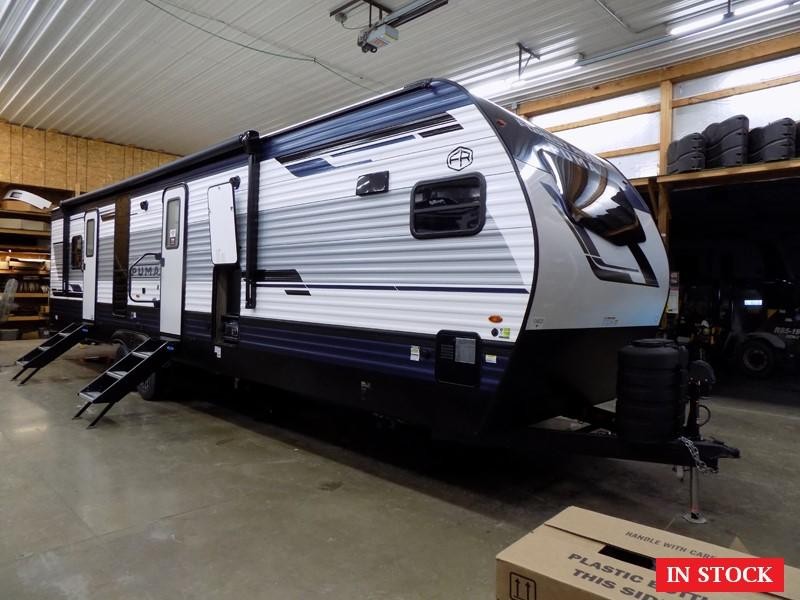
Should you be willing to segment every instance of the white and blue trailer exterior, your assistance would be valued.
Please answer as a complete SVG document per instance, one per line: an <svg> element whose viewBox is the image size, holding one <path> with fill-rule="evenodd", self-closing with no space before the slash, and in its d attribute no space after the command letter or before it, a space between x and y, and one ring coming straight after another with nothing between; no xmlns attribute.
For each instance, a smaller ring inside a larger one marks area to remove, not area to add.
<svg viewBox="0 0 800 600"><path fill-rule="evenodd" d="M179 340L173 360L428 426L441 433L477 433L508 422L517 424L575 412L614 397L617 349L631 340L652 334L659 321L668 293L668 264L663 244L647 205L614 166L576 148L447 80L430 80L261 138L254 131L120 183L65 201L53 217L52 319L59 325L82 319L93 324L92 338L122 341L137 334ZM235 211L236 263L214 265L208 202L223 201L227 189Z"/></svg>

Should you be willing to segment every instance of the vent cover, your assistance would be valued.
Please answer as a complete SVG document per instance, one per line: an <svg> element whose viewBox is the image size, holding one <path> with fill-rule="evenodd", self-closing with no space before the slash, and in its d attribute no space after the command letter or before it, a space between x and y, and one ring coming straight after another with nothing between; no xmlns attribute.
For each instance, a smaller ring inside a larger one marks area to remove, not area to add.
<svg viewBox="0 0 800 600"><path fill-rule="evenodd" d="M476 334L471 332L441 331L436 335L436 361L435 365L437 382L474 387L478 386L480 382L480 337Z"/></svg>

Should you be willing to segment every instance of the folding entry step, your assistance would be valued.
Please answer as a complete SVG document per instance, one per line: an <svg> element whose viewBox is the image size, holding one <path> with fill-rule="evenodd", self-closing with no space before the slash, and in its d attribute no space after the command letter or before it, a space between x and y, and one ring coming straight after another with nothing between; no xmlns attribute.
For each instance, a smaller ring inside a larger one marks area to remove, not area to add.
<svg viewBox="0 0 800 600"><path fill-rule="evenodd" d="M115 363L107 370L82 389L78 394L86 402L73 418L78 419L92 404L102 404L106 405L94 420L90 423L89 428L94 427L113 406L127 394L164 364L171 356L176 347L176 341L164 341L149 338L131 352Z"/></svg>
<svg viewBox="0 0 800 600"><path fill-rule="evenodd" d="M36 372L57 358L69 349L86 338L89 332L90 324L82 321L78 321L69 325L53 336L47 339L40 345L20 358L15 363L23 368L11 378L14 380L27 370L34 369L19 383L23 386Z"/></svg>

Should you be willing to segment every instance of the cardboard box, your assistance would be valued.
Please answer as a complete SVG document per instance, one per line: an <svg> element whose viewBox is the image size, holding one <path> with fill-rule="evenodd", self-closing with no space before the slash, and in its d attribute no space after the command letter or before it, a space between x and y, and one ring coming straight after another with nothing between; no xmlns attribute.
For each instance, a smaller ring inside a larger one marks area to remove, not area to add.
<svg viewBox="0 0 800 600"><path fill-rule="evenodd" d="M34 231L50 231L50 223L45 221L40 221L22 218L21 221L22 229Z"/></svg>
<svg viewBox="0 0 800 600"><path fill-rule="evenodd" d="M655 592L654 558L746 557L750 555L683 536L575 507L569 507L497 555L496 567L496 596L498 600L642 600L704 600L708 598L738 600L768 600L778 598L800 600L800 571L789 566L785 568L785 591L780 594L732 593L669 593Z"/></svg>
<svg viewBox="0 0 800 600"><path fill-rule="evenodd" d="M16 218L0 218L0 228L9 229L22 229L22 219Z"/></svg>
<svg viewBox="0 0 800 600"><path fill-rule="evenodd" d="M50 223L45 221L38 221L30 219L18 218L0 218L0 228L9 229L49 232L50 230Z"/></svg>

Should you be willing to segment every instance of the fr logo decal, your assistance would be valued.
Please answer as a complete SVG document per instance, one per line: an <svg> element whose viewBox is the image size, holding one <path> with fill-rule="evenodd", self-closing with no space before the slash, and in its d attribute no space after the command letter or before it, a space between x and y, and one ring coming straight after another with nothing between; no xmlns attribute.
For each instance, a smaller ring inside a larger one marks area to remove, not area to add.
<svg viewBox="0 0 800 600"><path fill-rule="evenodd" d="M473 152L471 149L461 146L459 146L451 151L448 155L447 160L447 165L451 170L460 171L471 165L473 161Z"/></svg>

